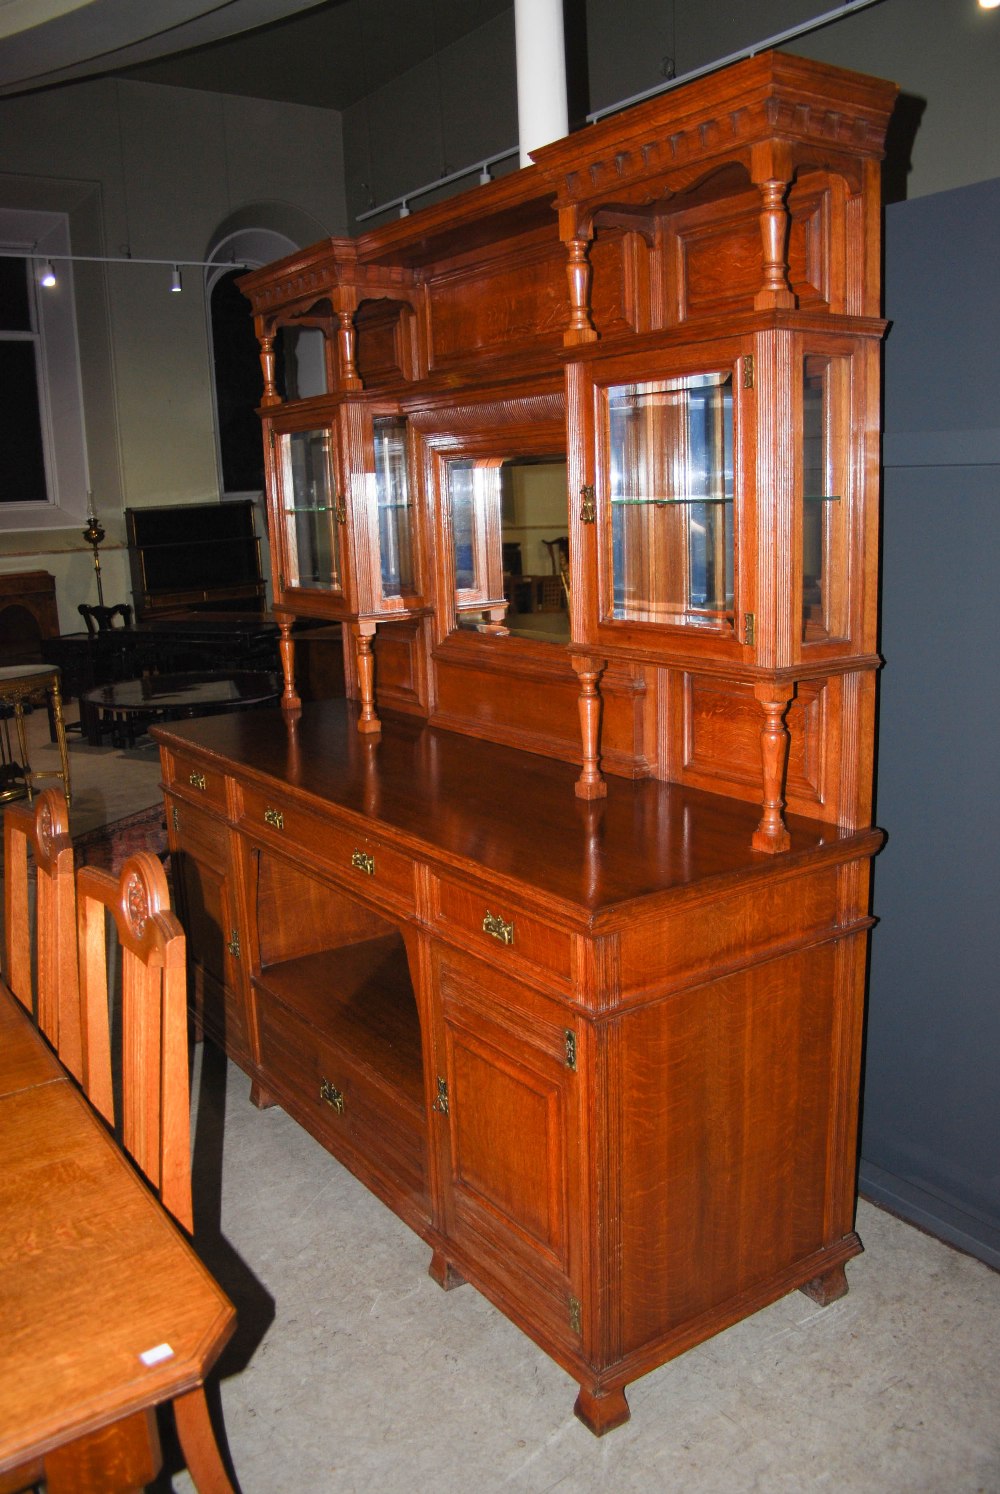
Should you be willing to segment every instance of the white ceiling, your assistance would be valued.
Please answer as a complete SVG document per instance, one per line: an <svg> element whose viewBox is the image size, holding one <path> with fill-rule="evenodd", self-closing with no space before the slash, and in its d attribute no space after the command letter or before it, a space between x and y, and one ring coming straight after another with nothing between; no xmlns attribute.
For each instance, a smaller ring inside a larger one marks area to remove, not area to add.
<svg viewBox="0 0 1000 1494"><path fill-rule="evenodd" d="M109 73L155 82L278 99L343 109L511 6L513 0L213 0L47 0L0 0L0 96Z"/></svg>

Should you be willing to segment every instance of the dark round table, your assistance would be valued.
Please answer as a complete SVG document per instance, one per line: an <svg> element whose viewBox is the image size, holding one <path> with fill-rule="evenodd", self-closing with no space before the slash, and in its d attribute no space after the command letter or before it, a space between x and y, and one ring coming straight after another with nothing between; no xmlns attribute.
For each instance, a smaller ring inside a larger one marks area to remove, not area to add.
<svg viewBox="0 0 1000 1494"><path fill-rule="evenodd" d="M82 732L89 745L100 746L103 735L110 734L113 746L130 746L154 723L249 709L275 703L280 699L281 687L277 675L264 671L164 674L106 684L87 691L80 697L80 716Z"/></svg>

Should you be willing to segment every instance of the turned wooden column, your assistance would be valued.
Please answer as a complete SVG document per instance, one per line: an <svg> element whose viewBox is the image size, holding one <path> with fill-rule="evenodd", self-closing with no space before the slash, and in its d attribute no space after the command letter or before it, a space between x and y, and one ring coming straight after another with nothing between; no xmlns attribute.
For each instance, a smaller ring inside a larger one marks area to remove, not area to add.
<svg viewBox="0 0 1000 1494"><path fill-rule="evenodd" d="M381 732L381 724L374 707L374 659L371 646L376 626L374 622L361 620L351 625L356 645L356 657L361 708L361 714L358 721L358 730L363 733Z"/></svg>
<svg viewBox="0 0 1000 1494"><path fill-rule="evenodd" d="M763 148L754 150L752 160L752 177L761 195L760 224L763 254L763 274L761 287L755 296L755 309L794 308L797 302L790 283L787 250L790 222L786 201L791 179L791 165L787 158L787 152L769 143Z"/></svg>
<svg viewBox="0 0 1000 1494"><path fill-rule="evenodd" d="M281 706L285 712L297 712L301 710L301 700L295 688L294 643L291 635L295 617L289 614L276 613L279 630L279 640L278 645L282 668L284 683Z"/></svg>
<svg viewBox="0 0 1000 1494"><path fill-rule="evenodd" d="M261 401L261 406L273 406L280 405L282 401L277 389L275 379L275 362L274 343L272 335L259 335L260 354L263 382L263 391Z"/></svg>
<svg viewBox="0 0 1000 1494"><path fill-rule="evenodd" d="M364 387L356 366L356 331L354 323L354 315L357 308L357 296L353 288L341 287L331 298L338 325L337 342L337 367L338 389L359 391Z"/></svg>
<svg viewBox="0 0 1000 1494"><path fill-rule="evenodd" d="M597 684L606 661L574 656L571 661L580 681L579 709L582 744L582 772L575 785L576 796L587 800L606 797L607 785L599 767L599 748L601 701Z"/></svg>
<svg viewBox="0 0 1000 1494"><path fill-rule="evenodd" d="M588 255L591 232L578 223L576 213L571 210L560 210L560 235L567 248L567 272L570 308L570 319L563 337L564 346L572 346L597 341L598 334L593 324L590 303L591 271Z"/></svg>
<svg viewBox="0 0 1000 1494"><path fill-rule="evenodd" d="M754 693L764 710L764 720L761 730L761 742L763 777L763 814L751 841L753 849L774 854L789 849L790 837L784 821L784 785L790 736L783 719L792 699L786 686L756 685Z"/></svg>

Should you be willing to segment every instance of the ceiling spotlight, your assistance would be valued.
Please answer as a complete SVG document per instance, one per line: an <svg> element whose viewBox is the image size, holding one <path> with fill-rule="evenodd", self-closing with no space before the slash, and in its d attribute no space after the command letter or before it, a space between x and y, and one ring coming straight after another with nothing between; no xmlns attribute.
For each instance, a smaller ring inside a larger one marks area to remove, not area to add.
<svg viewBox="0 0 1000 1494"><path fill-rule="evenodd" d="M979 7L985 9L994 9L1000 7L1000 0L979 0Z"/></svg>
<svg viewBox="0 0 1000 1494"><path fill-rule="evenodd" d="M487 185L493 180L489 166L484 164L480 169L479 180L479 185Z"/></svg>
<svg viewBox="0 0 1000 1494"><path fill-rule="evenodd" d="M407 202L404 200L401 204L399 210L399 216L401 219L410 215L410 210Z"/></svg>
<svg viewBox="0 0 1000 1494"><path fill-rule="evenodd" d="M171 293L179 293L183 290L181 270L178 265L173 265L170 289Z"/></svg>
<svg viewBox="0 0 1000 1494"><path fill-rule="evenodd" d="M57 280L53 265L51 261L47 261L40 278L40 283L43 287L50 288L56 286Z"/></svg>

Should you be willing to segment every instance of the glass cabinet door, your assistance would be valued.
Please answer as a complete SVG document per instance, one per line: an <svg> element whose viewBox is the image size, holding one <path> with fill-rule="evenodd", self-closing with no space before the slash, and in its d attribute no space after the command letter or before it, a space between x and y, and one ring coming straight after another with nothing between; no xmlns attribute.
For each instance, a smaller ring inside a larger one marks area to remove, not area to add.
<svg viewBox="0 0 1000 1494"><path fill-rule="evenodd" d="M416 571L414 559L413 510L410 494L408 464L407 423L400 417L375 417L373 424L381 583L383 597L390 598L413 594L416 589Z"/></svg>
<svg viewBox="0 0 1000 1494"><path fill-rule="evenodd" d="M611 540L610 595L603 610L612 620L732 629L734 599L733 448L733 382L731 370L613 386L606 391L606 446L609 472Z"/></svg>
<svg viewBox="0 0 1000 1494"><path fill-rule="evenodd" d="M850 377L849 358L813 355L803 358L802 385L803 404L801 474L802 510L802 600L801 637L804 644L845 637L848 631L847 608L847 496L843 469Z"/></svg>
<svg viewBox="0 0 1000 1494"><path fill-rule="evenodd" d="M343 587L338 526L343 517L342 505L337 496L331 433L323 428L281 434L281 496L286 562L285 585L340 593Z"/></svg>

